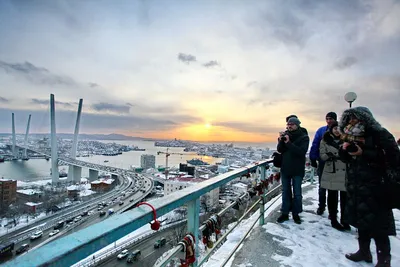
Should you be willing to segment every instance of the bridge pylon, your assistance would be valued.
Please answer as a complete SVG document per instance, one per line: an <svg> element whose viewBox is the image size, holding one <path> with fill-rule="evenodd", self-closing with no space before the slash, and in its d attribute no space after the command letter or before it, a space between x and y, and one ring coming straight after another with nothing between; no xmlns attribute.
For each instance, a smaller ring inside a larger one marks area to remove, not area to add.
<svg viewBox="0 0 400 267"><path fill-rule="evenodd" d="M55 101L54 94L50 94L50 118L51 146L51 170L52 182L53 186L57 184L59 181L58 159L58 149L56 133L55 112Z"/></svg>
<svg viewBox="0 0 400 267"><path fill-rule="evenodd" d="M79 102L77 116L76 120L74 133L73 142L71 150L71 153L70 157L74 159L76 159L77 148L78 144L78 139L80 124L81 115L83 102L83 99L80 99ZM68 171L68 181L79 182L80 182L81 176L81 171L79 171L73 166L69 166Z"/></svg>

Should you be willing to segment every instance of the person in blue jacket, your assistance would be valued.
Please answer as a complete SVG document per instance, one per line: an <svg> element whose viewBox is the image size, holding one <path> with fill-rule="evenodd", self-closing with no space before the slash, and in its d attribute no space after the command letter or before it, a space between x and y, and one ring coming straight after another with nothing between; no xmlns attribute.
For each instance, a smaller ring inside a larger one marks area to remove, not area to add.
<svg viewBox="0 0 400 267"><path fill-rule="evenodd" d="M337 114L334 112L329 112L326 116L326 121L327 125L320 127L316 132L312 144L309 155L311 164L312 167L317 168L317 174L319 178L319 206L317 210L317 214L321 216L324 212L326 207L326 189L321 188L321 178L323 171L324 165L324 161L321 160L319 151L320 147L320 144L324 134L328 131L330 126L337 121Z"/></svg>

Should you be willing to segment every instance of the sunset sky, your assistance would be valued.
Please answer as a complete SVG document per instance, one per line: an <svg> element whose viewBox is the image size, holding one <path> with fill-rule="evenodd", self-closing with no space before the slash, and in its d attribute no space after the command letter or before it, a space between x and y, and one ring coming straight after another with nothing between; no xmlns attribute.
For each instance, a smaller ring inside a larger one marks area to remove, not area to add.
<svg viewBox="0 0 400 267"><path fill-rule="evenodd" d="M342 98L347 91L354 91L359 96L354 105L368 106L379 121L399 138L400 130L400 2L395 0L335 1L294 0L256 1L125 1L121 0L111 1L21 1L1 0L0 6L0 132L11 132L11 112L15 112L17 132L24 132L28 114L32 114L31 132L49 132L49 93L55 93L57 116L57 132L72 133L79 97L84 99L81 133L118 133L126 135L159 138L175 138L203 141L233 141L268 142L276 140L277 132L285 128L285 116L296 113L312 137L317 128L325 124L325 113L335 110L339 115L348 105Z"/></svg>

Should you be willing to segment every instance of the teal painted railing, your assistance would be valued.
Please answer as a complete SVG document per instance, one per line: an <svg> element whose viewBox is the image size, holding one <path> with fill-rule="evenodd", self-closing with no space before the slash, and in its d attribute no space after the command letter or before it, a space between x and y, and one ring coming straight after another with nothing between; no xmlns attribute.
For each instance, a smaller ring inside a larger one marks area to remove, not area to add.
<svg viewBox="0 0 400 267"><path fill-rule="evenodd" d="M31 251L5 264L4 266L17 266L22 267L27 266L70 266L76 263L117 240L134 231L153 220L153 211L145 205L123 213L114 215L103 221L69 235L56 240L37 249ZM157 213L157 217L164 215L173 210L184 205L188 207L187 224L187 230L196 237L199 237L199 221L200 197L208 192L221 186L235 179L256 171L259 167L261 171L261 179L265 181L265 172L268 161L261 161L259 162L218 176L203 182L173 193L164 197L147 202L154 207ZM196 251L198 252L198 244L199 240L196 238Z"/></svg>

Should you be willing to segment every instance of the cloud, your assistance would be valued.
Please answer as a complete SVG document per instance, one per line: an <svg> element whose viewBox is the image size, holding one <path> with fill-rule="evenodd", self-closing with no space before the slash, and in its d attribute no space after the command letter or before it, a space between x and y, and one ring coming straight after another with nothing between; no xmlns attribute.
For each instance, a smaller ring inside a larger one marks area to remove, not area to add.
<svg viewBox="0 0 400 267"><path fill-rule="evenodd" d="M84 97L87 112L103 115L133 116L173 122L178 125L200 121L226 122L226 135L240 131L253 131L264 138L263 131L270 131L270 125L284 125L284 118L291 113L301 116L302 125L313 131L323 124L326 112L332 110L339 113L348 106L343 97L346 92L355 91L359 97L354 104L369 106L379 120L400 133L400 127L394 122L398 113L399 85L395 79L400 76L400 26L397 22L400 15L400 2L389 0L286 1L273 0L269 1L256 1L251 5L237 1L227 5L221 1L213 1L198 5L185 2L171 3L145 1L115 5L102 1L95 4L90 1L65 2L53 1L49 4L11 3L0 1L0 30L2 37L0 44L0 95L12 100L13 107L27 108L19 98L47 99L49 93L55 93L57 100L74 105L73 101ZM28 103L35 108L41 108L40 104Z"/></svg>
<svg viewBox="0 0 400 267"><path fill-rule="evenodd" d="M358 62L357 58L353 57L349 56L351 57L346 57L337 61L335 65L336 68L340 70L342 70L348 68L349 68L354 65Z"/></svg>
<svg viewBox="0 0 400 267"><path fill-rule="evenodd" d="M220 122L214 123L214 125L219 126L225 127L241 131L243 132L254 133L264 134L268 132L277 132L282 129L271 126L266 125L268 124L260 125L255 123L251 123L236 121L223 121L225 122Z"/></svg>
<svg viewBox="0 0 400 267"><path fill-rule="evenodd" d="M41 105L48 105L50 101L51 100L37 99L33 98L32 100L31 98L31 102L34 104Z"/></svg>
<svg viewBox="0 0 400 267"><path fill-rule="evenodd" d="M0 97L0 102L3 103L8 103L11 101L9 99L2 97Z"/></svg>
<svg viewBox="0 0 400 267"><path fill-rule="evenodd" d="M64 108L71 108L79 104L76 102L69 102L55 101L55 105L58 106L62 106ZM44 99L40 99L33 98L30 102L35 105L42 105L46 106L50 104L50 100Z"/></svg>
<svg viewBox="0 0 400 267"><path fill-rule="evenodd" d="M183 62L187 64L192 63L190 62L195 62L197 61L195 56L190 54L179 53L178 56L178 60Z"/></svg>
<svg viewBox="0 0 400 267"><path fill-rule="evenodd" d="M210 61L209 61L203 64L204 67L209 68L216 66L217 66L221 65L216 61L212 60Z"/></svg>
<svg viewBox="0 0 400 267"><path fill-rule="evenodd" d="M88 83L89 87L93 88L98 87L100 86L96 83Z"/></svg>
<svg viewBox="0 0 400 267"><path fill-rule="evenodd" d="M52 86L57 85L76 86L77 84L72 78L64 76L56 75L52 73L48 70L46 68L38 67L31 63L26 61L23 63L8 63L0 60L0 67L4 72L14 76L18 78L22 78L36 84L43 84Z"/></svg>
<svg viewBox="0 0 400 267"><path fill-rule="evenodd" d="M138 116L132 115L120 115L110 114L90 113L83 111L81 122L81 133L115 133L117 130L126 134L144 133L145 136L146 131L165 131L177 127L182 124L198 121L198 118L190 116L168 116L161 118L143 115ZM11 123L11 113L14 112L16 117L16 123L17 131L21 132L26 126L26 119L30 113L32 115L31 132L49 132L49 110L32 110L10 109L0 108L0 132L9 132ZM62 133L73 132L76 118L76 111L68 110L56 110L56 114L57 132Z"/></svg>
<svg viewBox="0 0 400 267"><path fill-rule="evenodd" d="M130 111L130 107L132 106L126 105L120 105L102 102L100 103L96 103L91 105L91 106L95 111L104 112L109 112L123 114L128 114Z"/></svg>

